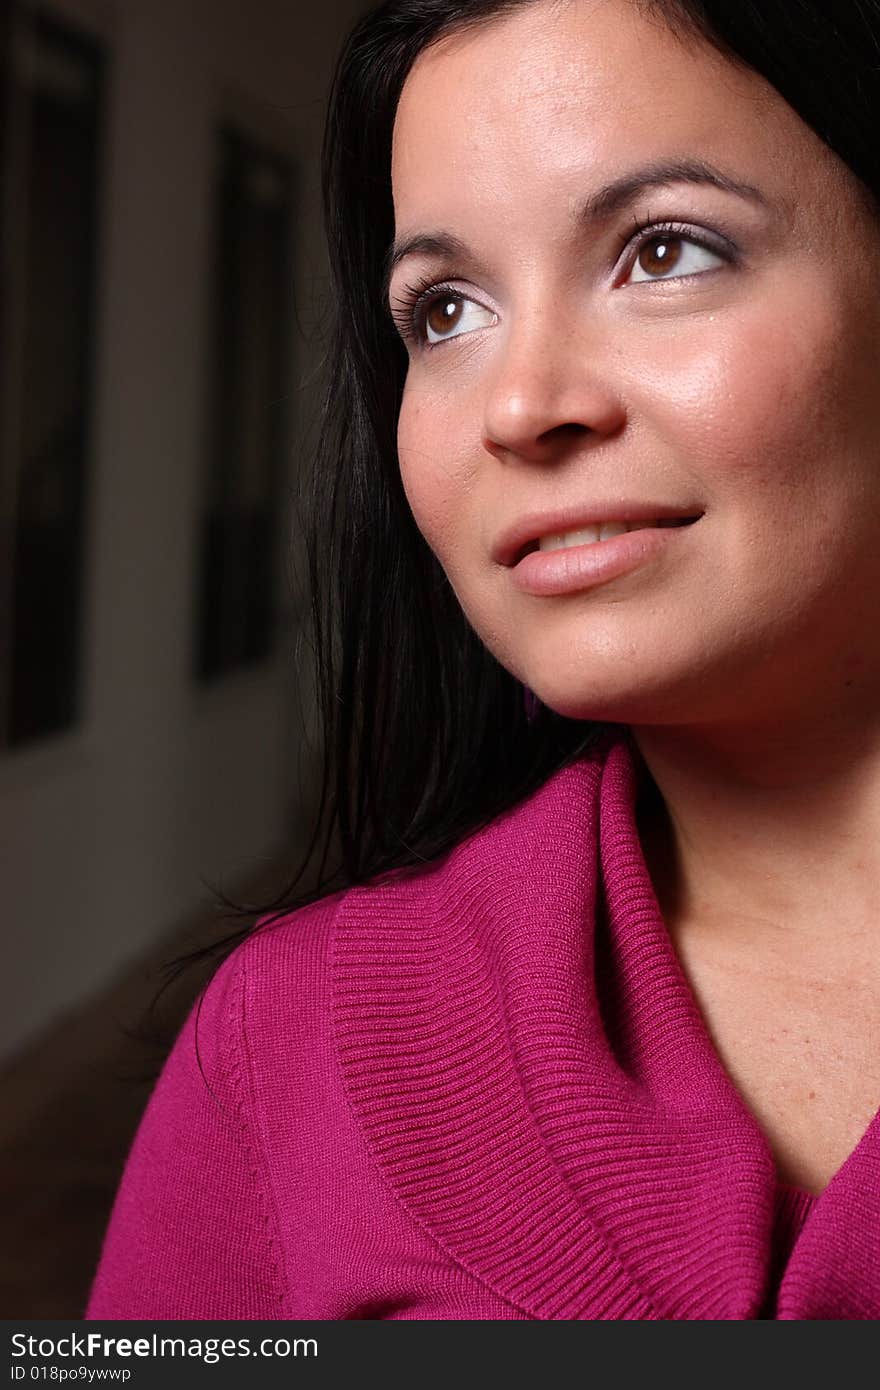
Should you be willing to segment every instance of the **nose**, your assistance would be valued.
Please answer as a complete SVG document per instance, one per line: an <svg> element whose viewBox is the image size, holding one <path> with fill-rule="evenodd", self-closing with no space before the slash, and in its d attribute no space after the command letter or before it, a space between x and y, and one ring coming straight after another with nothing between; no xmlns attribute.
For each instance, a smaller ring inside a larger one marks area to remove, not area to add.
<svg viewBox="0 0 880 1390"><path fill-rule="evenodd" d="M621 430L627 417L611 354L596 334L550 322L554 315L536 314L512 324L499 335L497 355L487 383L483 412L483 447L497 457L517 457L537 462L548 461L590 437L607 437Z"/></svg>

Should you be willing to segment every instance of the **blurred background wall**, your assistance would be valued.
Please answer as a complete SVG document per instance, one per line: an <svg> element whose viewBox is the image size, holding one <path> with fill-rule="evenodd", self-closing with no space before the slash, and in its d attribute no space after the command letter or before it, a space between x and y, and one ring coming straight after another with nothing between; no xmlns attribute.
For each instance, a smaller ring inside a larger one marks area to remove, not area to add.
<svg viewBox="0 0 880 1390"><path fill-rule="evenodd" d="M313 420L326 294L317 162L327 89L341 39L364 4L348 0L311 7L289 0L15 0L0 19L3 70L0 322L0 838L3 927L0 1057L7 1065L7 1150L19 1153L5 1177L21 1198L21 1155L33 1166L35 1141L25 1125L39 1115L72 1052L61 1026L204 907L215 884L234 894L278 865L295 866L307 840L316 789L297 587L290 568L291 498ZM4 1316L72 1316L118 1166L119 1142L108 1147L97 1196L84 1217L87 1253L58 1273L66 1253L57 1228ZM74 1086L64 1071L65 1159L43 1182L62 1190L96 1120L86 1098L103 1083L92 1061ZM16 1285L18 1254L7 1257L6 1287ZM35 1290L56 1285L59 1293L41 1301ZM120 1034L131 1019L113 1006Z"/></svg>

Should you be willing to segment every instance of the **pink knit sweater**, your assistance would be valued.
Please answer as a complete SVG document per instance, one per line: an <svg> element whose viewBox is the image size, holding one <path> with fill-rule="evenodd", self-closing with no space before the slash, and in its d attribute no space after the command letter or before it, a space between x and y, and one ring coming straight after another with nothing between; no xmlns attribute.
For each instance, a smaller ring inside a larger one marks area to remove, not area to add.
<svg viewBox="0 0 880 1390"><path fill-rule="evenodd" d="M146 1109L119 1191L86 1315L90 1319L868 1319L880 1317L880 1114L819 1199L778 1184L768 1145L720 1063L664 928L635 830L636 764L620 726L609 726L600 748L552 777L536 794L418 874L328 897L255 934L224 963L183 1030Z"/></svg>

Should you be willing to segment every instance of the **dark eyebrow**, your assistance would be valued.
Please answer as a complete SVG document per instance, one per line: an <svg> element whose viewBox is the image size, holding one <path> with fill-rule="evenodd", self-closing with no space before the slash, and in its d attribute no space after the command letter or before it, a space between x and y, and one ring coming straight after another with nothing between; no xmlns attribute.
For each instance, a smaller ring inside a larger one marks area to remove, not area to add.
<svg viewBox="0 0 880 1390"><path fill-rule="evenodd" d="M709 185L765 207L769 206L768 200L760 190L750 184L737 180L705 162L693 157L653 163L629 174L624 175L608 184L586 200L579 216L580 221L587 224L604 220L618 212L646 188L666 186L673 183Z"/></svg>
<svg viewBox="0 0 880 1390"><path fill-rule="evenodd" d="M449 233L437 232L431 233L415 234L395 241L385 259L382 290L382 301L387 305L389 297L390 282L396 266L404 259L415 254L438 258L459 259L475 259L464 241Z"/></svg>
<svg viewBox="0 0 880 1390"><path fill-rule="evenodd" d="M708 185L768 208L768 199L758 188L736 179L700 159L682 158L653 163L621 176L607 184L586 199L579 209L576 219L579 225L586 226L608 220L634 201L636 197L647 189L678 183ZM387 304L391 278L396 267L405 258L414 254L446 258L473 259L468 247L461 239L449 233L439 232L419 233L395 240L386 257L383 276L383 302Z"/></svg>

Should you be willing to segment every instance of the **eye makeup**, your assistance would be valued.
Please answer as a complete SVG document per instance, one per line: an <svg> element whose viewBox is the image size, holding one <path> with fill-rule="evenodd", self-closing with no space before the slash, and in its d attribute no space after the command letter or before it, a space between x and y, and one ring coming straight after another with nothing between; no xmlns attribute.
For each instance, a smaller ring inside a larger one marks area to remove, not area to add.
<svg viewBox="0 0 880 1390"><path fill-rule="evenodd" d="M700 248L718 257L723 264L734 264L738 258L738 250L729 237L706 227L675 220L662 220L649 216L635 221L618 240L618 250L612 274L615 289L629 287L624 277L629 275L644 250L654 244L661 247L675 242ZM492 312L477 296L466 292L454 276L438 280L427 272L412 283L407 283L388 299L391 316L399 334L408 347L427 351L467 334L458 333L433 341L428 338L426 330L427 318L437 301L442 299L478 305L488 313ZM711 267L695 273L649 276L633 283L633 287L652 284L692 281L721 267Z"/></svg>

